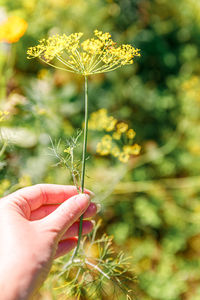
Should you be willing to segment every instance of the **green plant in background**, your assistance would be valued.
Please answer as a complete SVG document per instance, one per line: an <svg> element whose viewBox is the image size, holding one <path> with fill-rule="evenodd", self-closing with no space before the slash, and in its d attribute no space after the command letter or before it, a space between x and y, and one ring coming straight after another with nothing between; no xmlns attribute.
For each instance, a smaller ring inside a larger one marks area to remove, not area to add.
<svg viewBox="0 0 200 300"><path fill-rule="evenodd" d="M77 169L74 160L74 153L80 133L76 137L71 139L71 143L68 144L64 152L70 154L65 158L58 153L59 143L55 148L52 142L52 150L56 157L68 168L70 159L70 168L72 175L73 181L77 188L77 192L84 193L85 172L87 149L88 123L88 76L101 73L112 71L122 66L132 64L135 56L140 56L139 49L136 49L130 45L117 46L113 41L110 34L95 30L94 33L95 37L84 41L80 44L80 40L83 34L81 33L75 33L68 36L64 34L52 36L47 39L42 39L37 46L31 47L27 50L28 58L39 58L40 60L57 69L79 74L84 76L85 83L84 87L85 95L84 99L85 107L84 127L83 148L82 153L80 183ZM80 216L79 233L77 246L67 266L68 269L70 265L78 263L84 263L84 265L89 265L102 274L106 278L112 280L116 278L115 282L122 290L126 292L128 297L129 291L123 287L124 285L120 279L126 272L123 267L123 260L119 259L114 263L112 268L110 261L112 261L111 257L105 260L108 255L100 257L97 264L93 264L85 259L84 255L81 261L76 259L80 245L82 233L83 216ZM131 154L138 155L140 150L140 146L136 145L125 145L122 153L117 154L119 151L117 146L113 147L114 156L119 157L119 160L126 163ZM119 140L122 134L126 132L128 128L126 124L121 122L116 125L117 130L114 134L113 138ZM97 147L97 151L102 155L102 151L98 151L99 147L103 146L108 148L108 144L112 139L109 135L105 135L100 143ZM80 268L76 274L75 285L85 283L84 270L80 276ZM127 135L130 142L136 133L132 130L128 130ZM112 119L113 127L110 123L110 132L114 129L116 121ZM105 240L103 251L109 246L110 242ZM117 272L113 272L118 263L120 267ZM75 296L81 297L81 293ZM110 277L110 266L112 270ZM112 252L108 251L109 255ZM105 115L103 121L105 121ZM100 283L102 278L100 277ZM117 278L119 274L119 279Z"/></svg>
<svg viewBox="0 0 200 300"><path fill-rule="evenodd" d="M5 162L3 160L3 156L7 146L8 142L4 137L3 137L1 128L1 124L5 119L9 113L8 111L1 111L0 109L0 144L1 142L0 147L0 170L5 166Z"/></svg>

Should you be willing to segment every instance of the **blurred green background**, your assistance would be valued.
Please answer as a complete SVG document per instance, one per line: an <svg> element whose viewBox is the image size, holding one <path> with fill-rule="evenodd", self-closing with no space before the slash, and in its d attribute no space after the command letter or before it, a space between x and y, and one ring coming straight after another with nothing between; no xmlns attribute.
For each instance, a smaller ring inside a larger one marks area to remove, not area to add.
<svg viewBox="0 0 200 300"><path fill-rule="evenodd" d="M121 249L132 257L132 266L138 278L137 297L142 300L200 300L200 124L200 61L199 57L200 33L200 2L196 0L86 0L30 0L0 0L0 22L11 16L20 16L28 22L28 28L24 36L15 44L0 43L0 93L1 109L9 111L8 120L1 123L3 135L9 142L0 166L0 191L2 195L24 186L41 182L65 184L69 182L69 176L64 169L52 167L56 161L48 153L50 144L49 135L55 140L65 140L81 126L83 115L83 79L79 76L52 69L36 60L26 60L27 48L36 44L39 39L57 33L83 32L87 38L96 29L110 32L114 40L120 43L128 43L141 49L142 58L137 58L134 64L110 73L93 76L89 80L89 112L104 108L108 109L109 114L128 123L137 132L136 141L143 147L140 156L131 160L127 168L107 158L97 157L94 150L98 135L90 135L88 148L92 158L88 161L88 171L87 185L97 193L97 201L102 201L103 207L100 215L103 220L103 231L113 235L116 249Z"/></svg>

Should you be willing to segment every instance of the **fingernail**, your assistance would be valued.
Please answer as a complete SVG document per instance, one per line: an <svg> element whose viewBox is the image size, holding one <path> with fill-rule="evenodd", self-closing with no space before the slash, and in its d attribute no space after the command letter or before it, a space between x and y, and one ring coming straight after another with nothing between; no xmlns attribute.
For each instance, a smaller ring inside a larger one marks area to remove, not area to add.
<svg viewBox="0 0 200 300"><path fill-rule="evenodd" d="M93 224L93 228L96 224L96 222L94 220L91 220L91 223Z"/></svg>
<svg viewBox="0 0 200 300"><path fill-rule="evenodd" d="M90 194L85 193L81 193L76 196L81 197L79 196L84 197L91 199L92 198Z"/></svg>
<svg viewBox="0 0 200 300"><path fill-rule="evenodd" d="M97 212L98 214L101 210L101 204L97 203L99 204L96 204L97 210Z"/></svg>
<svg viewBox="0 0 200 300"><path fill-rule="evenodd" d="M84 202L84 199L88 199L87 200L90 204L91 200L91 196L89 194L81 193L76 197L78 197L78 201L83 200Z"/></svg>

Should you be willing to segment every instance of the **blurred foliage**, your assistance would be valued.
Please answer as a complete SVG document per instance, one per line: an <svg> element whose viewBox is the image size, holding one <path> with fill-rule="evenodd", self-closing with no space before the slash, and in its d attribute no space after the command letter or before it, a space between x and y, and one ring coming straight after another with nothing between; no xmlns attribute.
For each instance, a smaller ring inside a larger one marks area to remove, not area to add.
<svg viewBox="0 0 200 300"><path fill-rule="evenodd" d="M100 138L98 134L90 133L88 150L90 154L87 170L87 186L96 191L96 199L104 203L101 215L103 222L102 234L104 230L114 235L115 249L122 249L132 257L132 265L138 277L138 289L135 297L142 300L200 300L200 190L200 117L200 82L199 78L200 68L199 41L200 27L200 3L196 0L145 0L43 0L37 1L15 0L0 0L0 22L13 15L24 18L28 23L27 33L15 44L0 44L0 87L1 109L9 112L9 118L2 123L2 134L8 144L2 156L0 191L3 195L20 187L34 183L43 182L64 184L69 182L70 177L63 168L53 168L54 160L48 153L50 142L49 135L55 140L68 138L82 124L83 101L81 77L48 68L35 61L26 61L26 50L40 39L54 33L69 33L81 31L89 35L96 28L111 32L115 40L130 44L141 49L142 57L133 65L105 75L97 75L90 78L89 87L90 102L89 111L93 112L105 107L113 117L125 122L136 131L136 142L143 146L140 157L132 158L127 167L114 163L112 158L100 157L95 154L96 145ZM50 295L51 287L43 293ZM102 295L100 299L109 299Z"/></svg>

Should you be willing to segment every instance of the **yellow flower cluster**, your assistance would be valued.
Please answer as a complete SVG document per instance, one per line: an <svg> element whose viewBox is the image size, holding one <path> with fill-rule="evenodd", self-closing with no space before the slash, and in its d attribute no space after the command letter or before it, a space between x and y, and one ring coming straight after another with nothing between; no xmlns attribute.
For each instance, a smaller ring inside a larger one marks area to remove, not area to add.
<svg viewBox="0 0 200 300"><path fill-rule="evenodd" d="M2 122L9 113L8 111L0 111L0 122Z"/></svg>
<svg viewBox="0 0 200 300"><path fill-rule="evenodd" d="M124 122L118 122L118 120L111 116L108 116L107 109L101 109L92 113L89 120L89 130L105 131L107 132L98 143L96 148L97 153L103 156L111 155L119 159L122 163L127 163L131 155L139 155L141 147L137 144L131 144L136 134L132 128L129 129L128 125ZM126 144L121 145L125 139ZM113 135L109 135L108 133L109 132Z"/></svg>
<svg viewBox="0 0 200 300"><path fill-rule="evenodd" d="M10 16L6 21L1 24L0 25L0 41L6 42L8 43L12 43L16 42L23 36L26 31L27 27L28 26L26 21L23 19L17 16Z"/></svg>
<svg viewBox="0 0 200 300"><path fill-rule="evenodd" d="M186 97L197 101L200 101L200 80L198 76L192 76L189 80L185 81L182 85L182 91Z"/></svg>
<svg viewBox="0 0 200 300"><path fill-rule="evenodd" d="M101 140L97 145L97 150L96 148L97 153L98 153L103 156L108 155L111 153L112 143L112 137L109 135L104 135L104 136Z"/></svg>
<svg viewBox="0 0 200 300"><path fill-rule="evenodd" d="M94 130L100 131L104 130L107 132L113 131L118 120L111 116L108 116L107 110L103 108L91 114L89 119L88 124L89 129Z"/></svg>
<svg viewBox="0 0 200 300"><path fill-rule="evenodd" d="M64 153L66 153L70 154L71 150L71 148L69 147L65 149L64 148Z"/></svg>
<svg viewBox="0 0 200 300"><path fill-rule="evenodd" d="M42 39L37 46L29 48L27 52L29 59L37 57L48 64L56 68L84 75L84 76L106 72L114 70L124 65L133 63L133 58L136 56L140 56L139 50L129 45L122 45L117 47L111 38L110 33L104 33L95 29L94 34L95 37L86 40L81 43L80 42L83 33L75 33L68 36L64 34L62 35L55 35L46 39ZM61 66L55 65L53 60L57 60Z"/></svg>

